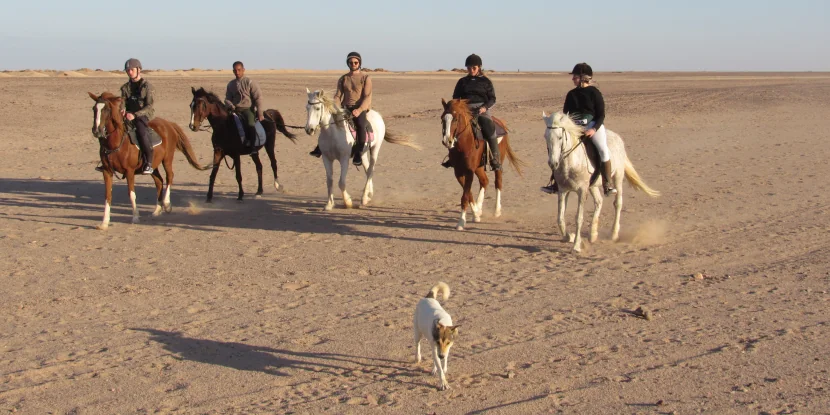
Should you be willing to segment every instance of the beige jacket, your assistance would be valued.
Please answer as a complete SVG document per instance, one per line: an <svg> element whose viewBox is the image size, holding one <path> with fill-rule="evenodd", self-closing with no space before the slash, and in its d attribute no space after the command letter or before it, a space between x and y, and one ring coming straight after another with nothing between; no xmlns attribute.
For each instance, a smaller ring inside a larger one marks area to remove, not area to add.
<svg viewBox="0 0 830 415"><path fill-rule="evenodd" d="M352 74L351 72L344 75L338 80L337 89L334 98L336 102L340 101L341 107L348 108L359 108L362 112L367 111L371 108L372 92L372 81L368 74L360 72Z"/></svg>
<svg viewBox="0 0 830 415"><path fill-rule="evenodd" d="M228 83L226 93L225 104L233 108L238 109L255 108L258 117L262 117L264 108L261 91L258 85L248 77L244 76L240 79L234 79Z"/></svg>

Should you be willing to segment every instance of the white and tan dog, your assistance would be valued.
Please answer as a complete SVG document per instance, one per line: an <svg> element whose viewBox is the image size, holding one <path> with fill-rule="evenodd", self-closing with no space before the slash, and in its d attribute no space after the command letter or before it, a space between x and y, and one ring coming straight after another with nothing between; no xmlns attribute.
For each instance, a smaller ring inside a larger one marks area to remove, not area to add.
<svg viewBox="0 0 830 415"><path fill-rule="evenodd" d="M448 355L458 333L458 326L453 326L451 317L442 307L437 299L438 293L442 292L444 301L449 298L450 292L449 286L443 282L438 282L425 297L418 302L414 316L414 337L416 349L416 361L420 364L421 358L420 340L424 338L428 339L432 347L433 363L433 374L438 374L440 379L439 390L446 390L450 388L446 379Z"/></svg>

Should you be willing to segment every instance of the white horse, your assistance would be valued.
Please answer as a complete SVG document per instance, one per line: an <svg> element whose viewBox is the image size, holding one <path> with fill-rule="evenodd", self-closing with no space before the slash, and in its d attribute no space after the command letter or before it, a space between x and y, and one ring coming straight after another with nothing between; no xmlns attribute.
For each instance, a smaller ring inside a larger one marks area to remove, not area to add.
<svg viewBox="0 0 830 415"><path fill-rule="evenodd" d="M352 147L355 141L347 125L344 111L340 108L320 90L312 92L307 89L308 98L307 107L307 123L305 127L305 132L310 135L320 130L318 141L327 177L328 200L325 207L326 211L332 210L334 205L333 184L333 164L335 160L339 161L341 171L339 185L346 208L352 208L352 201L346 189L346 176L350 165ZM373 195L373 180L374 170L383 140L395 144L399 144L420 150L419 146L411 141L410 137L387 131L383 120L380 114L373 110L368 110L367 119L373 128L374 140L365 146L362 155L362 163L367 177L361 202L364 207L369 204Z"/></svg>
<svg viewBox="0 0 830 415"><path fill-rule="evenodd" d="M555 113L549 116L543 112L542 116L546 124L545 138L547 143L548 163L553 172L553 176L558 186L558 224L564 242L574 242L573 251L581 252L581 232L583 221L583 206L589 190L594 201L594 210L591 226L590 242L595 242L598 237L598 221L603 201L600 187L601 179L590 185L590 181L594 168L589 160L585 146L580 138L584 132L567 114ZM620 217L623 193L622 185L624 177L637 190L641 190L651 197L659 197L659 192L648 187L639 176L627 156L622 138L611 130L607 130L607 142L611 156L610 160L613 172L611 177L617 190L614 203L616 209L612 235L612 240L617 242L619 235ZM573 191L578 194L578 203L575 234L567 234L564 217L569 193Z"/></svg>

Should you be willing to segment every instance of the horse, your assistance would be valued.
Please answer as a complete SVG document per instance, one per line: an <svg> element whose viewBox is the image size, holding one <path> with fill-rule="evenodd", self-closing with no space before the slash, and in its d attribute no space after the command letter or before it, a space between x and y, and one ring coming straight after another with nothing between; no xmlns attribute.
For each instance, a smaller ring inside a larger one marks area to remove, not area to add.
<svg viewBox="0 0 830 415"><path fill-rule="evenodd" d="M480 141L475 138L471 122L473 117L466 100L455 99L448 102L442 99L443 112L441 116L442 122L442 144L449 149L449 161L454 170L455 176L462 188L461 207L461 214L456 230L464 230L466 223L466 213L469 206L474 214L473 221L477 223L481 221L485 191L488 184L488 178L482 161L486 150L486 145L484 141ZM504 136L499 137L499 145L500 163L506 158L521 177L521 169L525 164L510 147L509 134L505 132ZM496 201L495 218L502 215L501 194L503 187L503 171L498 169L495 173ZM471 191L474 175L478 177L480 188L477 200L474 200ZM493 122L507 131L506 123L492 116Z"/></svg>
<svg viewBox="0 0 830 415"><path fill-rule="evenodd" d="M580 138L583 134L582 127L575 124L568 114L556 113L549 116L543 112L542 116L546 125L545 136L548 154L548 162L558 187L558 225L564 242L574 244L573 251L581 252L581 232L583 221L583 205L589 191L594 201L594 211L591 224L590 242L595 242L598 237L598 221L603 202L603 197L599 181L591 182L593 167L585 143ZM614 204L616 209L611 239L616 242L619 237L620 219L623 197L622 183L625 178L635 190L640 190L651 197L658 197L661 193L652 189L641 179L627 155L622 138L615 132L607 129L607 142L611 156L610 160L613 172L611 177L617 190ZM578 200L575 234L567 234L564 218L569 192L576 192Z"/></svg>
<svg viewBox="0 0 830 415"><path fill-rule="evenodd" d="M326 170L328 198L324 210L328 211L332 210L334 205L333 184L333 163L336 159L340 164L340 172L339 187L341 191L345 207L349 209L353 207L351 198L346 190L346 177L349 165L353 145L355 140L347 125L347 118L351 115L337 106L322 90L310 91L306 89L308 97L307 107L307 122L304 130L309 136L320 130L318 141L322 155L322 160ZM373 177L381 146L384 141L420 150L420 146L413 142L409 136L386 130L385 124L381 116L377 111L369 110L367 118L372 127L374 139L365 146L362 156L362 165L365 169L366 181L362 197L362 206L367 206L374 194L373 185Z"/></svg>
<svg viewBox="0 0 830 415"><path fill-rule="evenodd" d="M138 147L128 143L126 127L119 109L121 98L105 91L99 97L88 91L90 98L94 100L92 133L99 141L105 188L105 208L103 221L97 228L105 231L109 227L112 198L113 173L117 172L126 178L133 212L132 223L139 223L139 216L136 203L135 186L135 172L141 165ZM160 118L153 118L148 125L160 136L163 142L153 150L153 159L151 164L154 169L152 175L157 190L157 204L152 215L157 216L164 212L172 212L170 193L174 174L172 165L176 148L183 153L191 166L199 170L207 170L213 166L201 166L187 137L182 129L174 123ZM166 186L158 169L159 164L163 165L166 175Z"/></svg>
<svg viewBox="0 0 830 415"><path fill-rule="evenodd" d="M262 175L263 169L258 152L263 146L254 147L252 153L250 148L244 148L234 120L227 110L223 102L217 95L202 88L196 89L192 87L193 98L190 105L191 111L191 118L189 126L192 131L201 131L203 122L206 118L213 131L211 139L214 150L213 164L206 201L212 202L215 179L222 160L226 156L232 159L235 171L238 188L238 201L243 201L242 175L240 165L240 155L250 154L255 165L258 178L258 186L255 197L259 198L263 194ZM274 188L279 192L281 187L278 181L278 168L275 153L275 139L277 130L296 144L296 136L287 130L283 118L278 110L269 109L264 111L266 120L261 123L266 133L265 149L270 160L274 178Z"/></svg>

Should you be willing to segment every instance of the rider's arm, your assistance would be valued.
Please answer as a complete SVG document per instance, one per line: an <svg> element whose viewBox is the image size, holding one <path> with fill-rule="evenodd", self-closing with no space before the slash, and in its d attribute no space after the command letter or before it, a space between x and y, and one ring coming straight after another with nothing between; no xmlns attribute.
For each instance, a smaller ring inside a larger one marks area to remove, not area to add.
<svg viewBox="0 0 830 415"><path fill-rule="evenodd" d="M372 91L373 87L371 78L367 75L364 85L362 93L361 101L359 107L362 112L367 111L371 108L372 95Z"/></svg>
<svg viewBox="0 0 830 415"><path fill-rule="evenodd" d="M460 78L462 79L459 79L454 89L452 99L459 99L463 98L462 93L463 95L463 79L465 78Z"/></svg>
<svg viewBox="0 0 830 415"><path fill-rule="evenodd" d="M151 83L146 82L146 97L144 102L144 106L139 110L134 113L135 117L145 116L149 118L151 113L153 112L154 98L154 89Z"/></svg>
<svg viewBox="0 0 830 415"><path fill-rule="evenodd" d="M233 100L233 95L235 91L235 85L234 81L232 81L228 83L226 90L225 105L231 109L235 107L235 106L232 100Z"/></svg>
<svg viewBox="0 0 830 415"><path fill-rule="evenodd" d="M343 96L343 84L345 76L346 75L342 75L339 79L336 86L336 91L333 98L335 102L339 104L337 105L342 105L341 100Z"/></svg>
<svg viewBox="0 0 830 415"><path fill-rule="evenodd" d="M485 83L485 88L487 99L485 103L484 102L484 107L488 109L492 108L496 102L496 97L493 85L489 78L485 78L488 82Z"/></svg>
<svg viewBox="0 0 830 415"><path fill-rule="evenodd" d="M598 130L603 124L605 116L605 106L603 97L601 93L598 89L594 88L595 93L594 96L594 119L595 123L594 129Z"/></svg>
<svg viewBox="0 0 830 415"><path fill-rule="evenodd" d="M128 84L124 84L126 85L122 86L120 91L121 93L121 99L119 102L119 107L121 112L124 113L126 110L126 103L128 96Z"/></svg>
<svg viewBox="0 0 830 415"><path fill-rule="evenodd" d="M264 106L262 102L262 96L261 91L259 87L255 82L251 81L250 86L250 95L252 104L256 109L256 114L259 119L263 117Z"/></svg>
<svg viewBox="0 0 830 415"><path fill-rule="evenodd" d="M575 103L576 105L573 95L573 90L568 92L566 96L565 101L563 107L563 113L572 115L575 109Z"/></svg>

